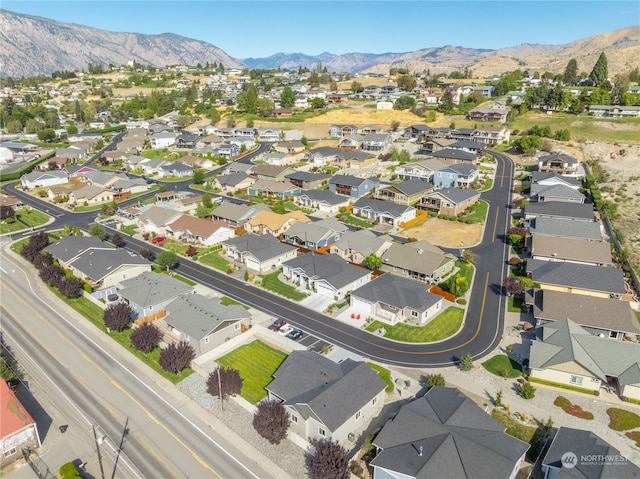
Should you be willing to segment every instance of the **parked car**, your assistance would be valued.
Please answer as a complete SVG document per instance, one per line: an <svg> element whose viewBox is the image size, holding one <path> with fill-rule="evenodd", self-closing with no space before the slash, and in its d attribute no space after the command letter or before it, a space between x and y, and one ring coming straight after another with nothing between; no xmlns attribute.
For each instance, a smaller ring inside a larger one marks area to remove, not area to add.
<svg viewBox="0 0 640 479"><path fill-rule="evenodd" d="M165 240L166 242L166 237L162 236L157 236L159 237L155 237L152 241L153 244L159 244L164 242Z"/></svg>
<svg viewBox="0 0 640 479"><path fill-rule="evenodd" d="M303 334L304 333L300 330L298 329L294 329L286 335L287 338L296 341L302 338Z"/></svg>
<svg viewBox="0 0 640 479"><path fill-rule="evenodd" d="M279 335L286 336L295 329L291 326L289 325L285 325L281 327L277 332Z"/></svg>
<svg viewBox="0 0 640 479"><path fill-rule="evenodd" d="M269 330L273 331L277 331L288 323L283 319L282 318L278 318L272 323L268 327Z"/></svg>

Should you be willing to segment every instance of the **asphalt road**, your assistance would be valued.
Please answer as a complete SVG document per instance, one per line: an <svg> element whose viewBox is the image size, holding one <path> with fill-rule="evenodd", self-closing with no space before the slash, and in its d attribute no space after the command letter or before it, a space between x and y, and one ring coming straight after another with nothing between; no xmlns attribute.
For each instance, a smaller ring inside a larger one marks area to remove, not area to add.
<svg viewBox="0 0 640 479"><path fill-rule="evenodd" d="M504 299L499 290L507 271L508 246L505 240L510 216L509 208L514 170L514 164L507 155L491 151L497 162L496 178L492 189L482 194L482 198L490 204L481 244L470 249L476 254L474 262L476 272L463 327L457 335L439 343L427 344L398 343L336 321L318 312L286 300L200 264L182 258L175 271L274 316L284 317L293 324L329 342L366 357L393 365L407 367L442 367L449 366L464 354L470 353L475 360L487 354L499 344L503 330ZM61 227L66 224L78 225L84 228L95 219L96 213L72 213L9 187L10 192L21 198L25 202L57 216L56 221L47 228ZM127 237L127 248L137 252L143 249L161 250L147 243ZM187 187L187 181L179 183L180 189Z"/></svg>
<svg viewBox="0 0 640 479"><path fill-rule="evenodd" d="M265 461L249 446L176 390L173 385L155 375L140 364L138 360L69 309L66 305L55 302L37 278L25 272L28 267L5 255L0 269L0 283L2 292L1 325L4 341L28 359L22 365L32 378L32 385L61 403L67 401L69 432L78 431L89 444L93 443L91 425L98 425L107 437L104 453L105 475L113 478L256 478L283 477L281 471ZM56 423L44 435L58 433ZM116 462L116 452L121 443L122 453Z"/></svg>

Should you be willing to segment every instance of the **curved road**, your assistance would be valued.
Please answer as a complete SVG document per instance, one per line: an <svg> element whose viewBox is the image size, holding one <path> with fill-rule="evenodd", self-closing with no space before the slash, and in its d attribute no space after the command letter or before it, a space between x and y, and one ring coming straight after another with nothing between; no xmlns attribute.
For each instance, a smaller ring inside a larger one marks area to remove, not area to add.
<svg viewBox="0 0 640 479"><path fill-rule="evenodd" d="M482 199L490 203L481 244L470 249L475 253L476 272L462 331L443 342L426 344L400 343L377 336L332 319L321 313L288 301L197 263L181 258L176 270L182 275L213 288L229 296L275 316L285 317L291 323L327 341L368 358L392 365L407 367L442 367L449 366L464 354L470 353L476 360L492 351L500 342L504 325L504 298L500 293L500 286L507 272L506 260L509 249L505 239L510 220L509 206L515 165L507 155L491 151L497 162L496 176L493 188L482 194ZM48 209L61 212L62 216L57 218L52 227L61 227L65 224L79 225L85 228L95 217L95 213L72 214L18 191L11 191L25 201L41 209ZM143 248L161 251L148 243L127 237L127 248L136 252Z"/></svg>

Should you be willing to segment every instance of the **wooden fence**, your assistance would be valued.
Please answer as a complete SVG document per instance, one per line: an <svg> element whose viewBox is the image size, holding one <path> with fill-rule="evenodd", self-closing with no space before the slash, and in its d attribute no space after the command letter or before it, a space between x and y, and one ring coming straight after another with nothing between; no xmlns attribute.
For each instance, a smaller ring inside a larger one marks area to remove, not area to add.
<svg viewBox="0 0 640 479"><path fill-rule="evenodd" d="M167 315L166 310L163 309L150 314L134 321L135 326L139 326L143 324L152 322L156 320L164 317Z"/></svg>
<svg viewBox="0 0 640 479"><path fill-rule="evenodd" d="M434 294L439 295L448 300L455 303L456 301L456 296L451 293L447 292L443 290L439 287L434 285L429 290L430 293Z"/></svg>
<svg viewBox="0 0 640 479"><path fill-rule="evenodd" d="M398 225L401 228L407 228L412 226L422 221L428 216L428 212L423 210L421 210L416 212L416 217L406 222L399 222Z"/></svg>

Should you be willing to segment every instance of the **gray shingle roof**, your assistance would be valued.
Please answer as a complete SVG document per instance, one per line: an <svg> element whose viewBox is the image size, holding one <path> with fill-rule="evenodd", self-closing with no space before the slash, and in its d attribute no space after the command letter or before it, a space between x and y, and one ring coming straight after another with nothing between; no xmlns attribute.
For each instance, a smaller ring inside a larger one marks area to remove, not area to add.
<svg viewBox="0 0 640 479"><path fill-rule="evenodd" d="M531 275L534 282L607 293L614 294L625 294L624 274L621 268L606 267L565 262L555 262L533 259L528 259L527 264L527 270Z"/></svg>
<svg viewBox="0 0 640 479"><path fill-rule="evenodd" d="M552 154L540 157L539 160L543 165L553 160L559 160L570 165L574 165L578 163L577 159L569 155L560 153L552 153Z"/></svg>
<svg viewBox="0 0 640 479"><path fill-rule="evenodd" d="M593 205L589 203L580 203L557 201L545 201L543 202L532 202L527 204L525 208L525 215L540 216L562 217L569 218L593 221L594 217L594 212Z"/></svg>
<svg viewBox="0 0 640 479"><path fill-rule="evenodd" d="M239 221L243 219L249 219L260 212L255 207L242 204L237 204L229 202L224 202L216 208L212 213L213 217L233 221Z"/></svg>
<svg viewBox="0 0 640 479"><path fill-rule="evenodd" d="M285 234L285 236L291 238L298 237L308 242L316 243L328 237L342 232L343 233L348 230L347 226L339 222L333 218L308 223L296 222L290 227Z"/></svg>
<svg viewBox="0 0 640 479"><path fill-rule="evenodd" d="M580 180L574 177L567 176L563 175L553 172L545 172L534 171L532 174L531 179L533 183L538 183L541 181L552 179L556 179L569 185L577 187L581 186Z"/></svg>
<svg viewBox="0 0 640 479"><path fill-rule="evenodd" d="M260 261L265 261L285 254L297 248L294 246L282 243L270 234L258 235L252 234L248 234L225 240L223 244L235 246L240 252L249 252Z"/></svg>
<svg viewBox="0 0 640 479"><path fill-rule="evenodd" d="M91 249L78 256L78 258L72 261L71 266L93 280L99 282L122 266L129 265L145 265L150 267L151 263L146 259L136 254L127 251L123 249Z"/></svg>
<svg viewBox="0 0 640 479"><path fill-rule="evenodd" d="M245 319L249 319L251 315L246 309L239 305L222 305L218 299L207 298L201 295L193 294L194 295L179 296L168 304L165 308L169 315L164 319L168 324L178 330L199 341L218 329L225 327L232 323Z"/></svg>
<svg viewBox="0 0 640 479"><path fill-rule="evenodd" d="M565 427L560 427L542 461L543 465L559 469L558 479L618 479L622 478L629 479L635 479L640 478L640 469L629 460L621 461L595 461L591 462L580 460L583 455L609 457L620 456L620 452L599 436L590 431ZM563 467L562 460L563 455L569 451L577 455L576 466L571 468Z"/></svg>
<svg viewBox="0 0 640 479"><path fill-rule="evenodd" d="M459 204L472 198L477 196L479 199L480 193L470 188L466 189L454 188L446 188L438 190L429 193L425 195L426 198L440 195L447 199L454 204Z"/></svg>
<svg viewBox="0 0 640 479"><path fill-rule="evenodd" d="M266 387L272 393L285 400L285 404L294 407L305 417L312 415L317 418L333 432L387 387L383 380L365 363L347 359L339 364L312 351L294 351L285 360L274 374L274 380Z"/></svg>
<svg viewBox="0 0 640 479"><path fill-rule="evenodd" d="M485 150L486 146L482 143L468 140L459 140L449 145L450 148L457 149L462 149L464 148L476 150Z"/></svg>
<svg viewBox="0 0 640 479"><path fill-rule="evenodd" d="M409 210L413 210L415 208L408 206L399 204L388 201L365 197L361 197L353 204L354 208L369 209L374 212L379 213L386 213L395 218L400 218L403 214Z"/></svg>
<svg viewBox="0 0 640 479"><path fill-rule="evenodd" d="M317 255L313 253L308 253L287 261L282 264L293 269L300 269L309 277L318 280L324 280L336 289L339 289L352 283L360 278L370 275L370 270L349 264L337 254Z"/></svg>
<svg viewBox="0 0 640 479"><path fill-rule="evenodd" d="M476 154L450 148L446 148L441 150L431 153L431 156L436 158L453 159L463 161L467 161L471 162L476 160L477 158Z"/></svg>
<svg viewBox="0 0 640 479"><path fill-rule="evenodd" d="M150 207L146 210L138 215L138 220L143 221L149 221L158 226L163 226L172 219L173 219L183 214L181 212L168 208L162 208L154 205Z"/></svg>
<svg viewBox="0 0 640 479"><path fill-rule="evenodd" d="M565 185L560 184L552 185L545 185L537 183L533 183L530 188L531 196L535 196L547 198L555 197L556 198L564 198L571 199L582 200L586 197L575 189Z"/></svg>
<svg viewBox="0 0 640 479"><path fill-rule="evenodd" d="M529 448L528 444L504 433L504 426L487 414L456 388L433 387L426 395L403 406L393 420L388 421L374 440L374 444L382 450L370 464L377 468L382 468L418 479L435 478L462 479L466 478L481 479L503 477L510 477L516 464Z"/></svg>
<svg viewBox="0 0 640 479"><path fill-rule="evenodd" d="M428 275L432 275L434 271L446 262L455 260L453 256L441 250L427 241L423 240L404 244L394 243L382 256L383 263L390 266L394 266Z"/></svg>
<svg viewBox="0 0 640 479"><path fill-rule="evenodd" d="M561 259L572 261L606 265L611 265L613 262L610 243L598 241L590 241L573 238L567 238L534 234L530 237L532 256L538 256Z"/></svg>
<svg viewBox="0 0 640 479"><path fill-rule="evenodd" d="M442 300L442 297L428 292L426 283L416 281L403 278L389 273L385 273L374 280L351 292L351 296L361 298L371 302L380 303L393 306L399 309L407 307L415 311L424 312L437 303Z"/></svg>
<svg viewBox="0 0 640 479"><path fill-rule="evenodd" d="M104 243L96 236L66 236L61 238L56 242L49 245L43 250L49 253L55 258L63 262L67 262L89 249L113 249Z"/></svg>
<svg viewBox="0 0 640 479"><path fill-rule="evenodd" d="M330 184L335 184L355 187L360 186L364 182L368 180L368 178L362 178L351 175L334 175L329 181Z"/></svg>
<svg viewBox="0 0 640 479"><path fill-rule="evenodd" d="M387 188L394 188L407 196L411 196L418 193L425 192L434 188L434 184L418 179L412 179L391 185L391 186Z"/></svg>
<svg viewBox="0 0 640 479"><path fill-rule="evenodd" d="M335 194L328 190L308 190L301 193L297 196L309 198L311 200L321 202L325 202L330 205L336 205L349 202L349 200L343 196Z"/></svg>
<svg viewBox="0 0 640 479"><path fill-rule="evenodd" d="M546 217L542 216L534 219L534 224L528 228L532 234L536 234L574 238L596 241L602 241L602 236L601 223L597 222L579 221L570 219L554 217Z"/></svg>
<svg viewBox="0 0 640 479"><path fill-rule="evenodd" d="M387 235L378 236L368 229L363 229L356 231L347 231L342 238L334 243L335 247L343 251L348 249L359 253L365 257L372 253L376 253L386 243L391 244L391 241Z"/></svg>
<svg viewBox="0 0 640 479"><path fill-rule="evenodd" d="M216 180L220 185L225 186L235 186L239 184L243 181L248 178L247 174L243 172L239 172L226 175L221 175L216 178Z"/></svg>
<svg viewBox="0 0 640 479"><path fill-rule="evenodd" d="M317 181L321 181L327 179L331 177L331 175L324 173L315 173L300 171L296 171L296 172L286 175L285 178L291 179L308 182Z"/></svg>
<svg viewBox="0 0 640 479"><path fill-rule="evenodd" d="M192 287L168 275L161 275L154 272L149 272L134 278L128 279L120 282L119 294L124 298L137 305L143 307L154 305L193 291Z"/></svg>

